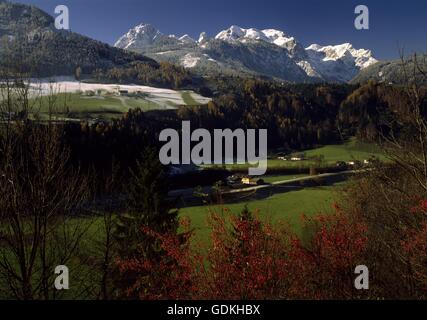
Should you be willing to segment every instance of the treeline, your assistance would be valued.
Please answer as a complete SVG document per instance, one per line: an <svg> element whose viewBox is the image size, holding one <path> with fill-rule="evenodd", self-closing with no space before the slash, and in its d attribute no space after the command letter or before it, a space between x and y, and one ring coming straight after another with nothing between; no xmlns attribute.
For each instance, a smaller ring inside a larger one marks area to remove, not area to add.
<svg viewBox="0 0 427 320"><path fill-rule="evenodd" d="M112 162L123 168L128 168L130 164L143 150L148 145L157 148L161 147L157 138L163 129L172 128L180 131L183 120L190 120L192 129L203 128L210 130L228 128L268 129L268 140L270 149L300 150L324 144L339 142L343 139L338 126L337 118L340 112L340 105L347 97L354 87L328 85L284 86L270 82L255 80L243 80L234 83L233 94L229 93L215 97L207 106L191 107L182 107L176 110L149 112L145 113L138 109L130 110L120 119L99 123L82 122L78 124L67 124L67 144L71 146L73 160L87 168L96 167L98 172L111 170Z"/></svg>
<svg viewBox="0 0 427 320"><path fill-rule="evenodd" d="M162 146L157 139L162 130L168 128L181 130L182 120L190 120L192 129L205 128L209 130L231 128L268 129L269 150L295 151L340 142L348 137L356 135L361 139L376 142L380 132L384 134L391 129L384 119L391 121L392 110L404 110L408 104L404 91L399 88L371 83L361 87L326 85L311 85L287 86L256 80L243 80L233 88L234 94L228 93L214 98L207 106L193 107L182 107L177 110L146 112L137 109L128 111L122 118L106 122L93 123L84 121L80 123L66 123L64 141L71 149L70 161L86 170L95 172L100 180L93 179L101 186L105 183L103 177L110 175L113 169L119 172L124 181L127 177L127 169L132 166L147 146L158 149ZM122 182L117 181L117 191L121 190ZM392 127L397 129L396 120Z"/></svg>
<svg viewBox="0 0 427 320"><path fill-rule="evenodd" d="M145 113L138 109L130 110L120 119L99 123L66 124L66 142L71 148L73 161L87 168L95 167L98 173L111 171L112 164L127 169L147 145L160 149L158 137L162 129L171 128L180 131L183 120L190 120L192 129L203 128L210 130L230 128L268 129L268 137L269 147L287 150L299 150L340 141L341 137L336 123L341 104L353 87L340 86L310 85L304 88L282 86L274 83L255 80L246 80L236 83L235 94L228 93L215 98L207 106L193 107L182 107L176 110L149 112Z"/></svg>
<svg viewBox="0 0 427 320"><path fill-rule="evenodd" d="M375 141L391 132L395 134L404 134L406 129L404 123L413 116L414 108L414 104L419 105L416 112L425 119L427 116L427 87L416 87L408 88L407 86L391 85L370 81L353 92L342 102L338 116L339 120L338 122L347 135L354 135L361 139L371 141ZM395 120L397 115L399 115L399 121Z"/></svg>
<svg viewBox="0 0 427 320"><path fill-rule="evenodd" d="M15 34L13 39L4 38L0 45L1 66L5 68L11 68L22 73L27 73L34 77L46 77L64 75L74 75L76 69L80 68L83 74L91 74L94 70L99 69L105 70L115 67L124 66L136 61L143 63L154 68L159 66L155 61L138 54L126 52L120 49L114 48L106 44L91 39L72 32L65 31L61 32L48 29L37 29L30 34L24 33L19 33Z"/></svg>
<svg viewBox="0 0 427 320"><path fill-rule="evenodd" d="M341 137L337 125L337 118L341 104L352 91L354 87L343 85L339 86L331 85L311 85L297 86L283 85L273 82L248 79L240 79L240 81L233 81L225 92L212 100L206 108L194 108L184 107L179 110L178 115L181 119L191 120L192 125L210 129L217 128L239 128L268 129L269 148L296 149L300 150L323 144L328 144L340 141Z"/></svg>
<svg viewBox="0 0 427 320"><path fill-rule="evenodd" d="M32 34L30 40L28 34L19 34L11 40L3 39L0 43L0 68L34 77L48 77L66 75L73 75L79 80L83 77L90 77L98 82L129 84L129 83L177 89L203 83L199 78L196 84L192 82L196 80L192 74L184 68L165 62L157 63L156 61L136 53L128 52L71 32L57 32L49 30L42 30Z"/></svg>
<svg viewBox="0 0 427 320"><path fill-rule="evenodd" d="M93 71L92 75L95 80L99 82L124 83L130 83L169 88L178 89L192 84L193 76L185 68L171 64L167 62L161 62L158 64L149 64L136 61L122 67L115 67L104 70L100 69Z"/></svg>

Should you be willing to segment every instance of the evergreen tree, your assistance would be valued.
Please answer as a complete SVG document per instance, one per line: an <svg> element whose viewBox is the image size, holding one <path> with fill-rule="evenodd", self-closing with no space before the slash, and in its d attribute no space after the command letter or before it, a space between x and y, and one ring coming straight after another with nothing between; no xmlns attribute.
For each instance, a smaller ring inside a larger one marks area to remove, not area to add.
<svg viewBox="0 0 427 320"><path fill-rule="evenodd" d="M138 162L136 168L131 171L131 177L128 187L128 212L118 217L115 230L115 236L118 246L118 257L123 260L143 257L150 261L159 261L163 258L164 253L160 245L160 241L146 232L143 228L147 228L151 231L161 234L177 234L179 225L178 218L178 211L173 208L173 203L167 199L168 188L166 176L162 166L158 159L157 151L149 148L145 153L144 161ZM123 295L122 289L126 290L132 284L136 281L134 273L128 272L120 275L116 282L117 288L119 288L119 295ZM147 286L149 286L149 275L147 275Z"/></svg>
<svg viewBox="0 0 427 320"><path fill-rule="evenodd" d="M167 200L168 189L166 176L162 165L159 161L156 151L152 149L148 149L145 153L145 158L143 162L138 161L135 169L131 171L131 177L128 187L128 213L121 215L118 219L116 230L116 234L119 244L121 257L131 257L142 244L145 248L148 256L156 253L155 244L150 242L141 228L146 227L158 233L177 232L178 226L178 211L174 209L172 202Z"/></svg>

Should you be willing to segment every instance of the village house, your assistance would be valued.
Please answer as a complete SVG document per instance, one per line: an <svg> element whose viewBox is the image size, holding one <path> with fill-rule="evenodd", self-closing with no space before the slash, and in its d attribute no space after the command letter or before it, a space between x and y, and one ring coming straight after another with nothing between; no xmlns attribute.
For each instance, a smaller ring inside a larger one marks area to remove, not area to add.
<svg viewBox="0 0 427 320"><path fill-rule="evenodd" d="M241 180L242 184L247 185L263 185L265 183L263 179L250 177L243 177Z"/></svg>
<svg viewBox="0 0 427 320"><path fill-rule="evenodd" d="M288 155L278 154L277 157L278 160L287 161L301 161L306 160L306 156L304 154L300 154Z"/></svg>
<svg viewBox="0 0 427 320"><path fill-rule="evenodd" d="M304 154L294 154L296 155L292 155L290 159L292 161L301 161L306 160L306 158Z"/></svg>

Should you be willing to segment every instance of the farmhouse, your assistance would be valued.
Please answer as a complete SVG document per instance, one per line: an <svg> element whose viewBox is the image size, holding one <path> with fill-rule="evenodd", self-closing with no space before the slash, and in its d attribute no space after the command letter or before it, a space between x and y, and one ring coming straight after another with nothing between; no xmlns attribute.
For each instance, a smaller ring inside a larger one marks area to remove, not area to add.
<svg viewBox="0 0 427 320"><path fill-rule="evenodd" d="M292 156L291 156L290 160L293 161L302 161L306 159L304 154L297 154Z"/></svg>
<svg viewBox="0 0 427 320"><path fill-rule="evenodd" d="M247 177L243 177L241 180L242 184L247 185L262 185L264 184L264 180L259 178Z"/></svg>

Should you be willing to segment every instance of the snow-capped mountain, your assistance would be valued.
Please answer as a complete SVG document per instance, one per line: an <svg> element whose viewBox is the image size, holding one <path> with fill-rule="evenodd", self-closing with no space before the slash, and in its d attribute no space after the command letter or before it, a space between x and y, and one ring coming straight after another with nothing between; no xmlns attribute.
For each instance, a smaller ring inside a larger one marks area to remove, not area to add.
<svg viewBox="0 0 427 320"><path fill-rule="evenodd" d="M116 42L114 46L124 49L130 49L152 45L161 37L163 37L162 33L151 25L149 24L141 24L131 29Z"/></svg>
<svg viewBox="0 0 427 320"><path fill-rule="evenodd" d="M186 44L192 44L197 42L187 34L186 34L184 35L178 39L180 41Z"/></svg>
<svg viewBox="0 0 427 320"><path fill-rule="evenodd" d="M145 24L143 23L131 29L117 41L114 45L116 47L129 50L135 50L155 46L166 43L171 44L192 44L197 42L186 34L178 38L177 36L173 35L165 35L158 30L150 24Z"/></svg>
<svg viewBox="0 0 427 320"><path fill-rule="evenodd" d="M287 36L283 31L272 29L259 30L254 28L245 29L237 26L232 26L228 29L220 32L214 39L230 42L231 43L236 42L245 43L253 41L262 41L276 45L290 50L294 49L298 45L294 37Z"/></svg>
<svg viewBox="0 0 427 320"><path fill-rule="evenodd" d="M337 81L345 82L352 79L362 70L378 62L373 56L371 50L361 49L356 49L349 43L344 43L344 44L332 46L321 46L317 44L313 44L306 48L306 51L308 55L308 60L299 62L305 65L301 66L305 69L308 75L320 75L322 78L329 79L333 78Z"/></svg>
<svg viewBox="0 0 427 320"><path fill-rule="evenodd" d="M197 41L199 45L203 45L204 44L210 40L206 32L202 32L199 37L198 41Z"/></svg>
<svg viewBox="0 0 427 320"><path fill-rule="evenodd" d="M211 38L203 31L197 41L186 34L180 37L172 36L166 36L149 24L141 24L132 29L118 40L115 46L120 48L142 52L157 60L165 60L182 65L204 75L212 72L229 73L244 73L262 75L289 81L299 82L316 81L347 82L353 78L362 70L378 62L370 50L354 48L350 43L324 46L314 44L305 48L296 38L280 30L270 29L243 28L234 25L229 28L218 33L215 37Z"/></svg>
<svg viewBox="0 0 427 320"><path fill-rule="evenodd" d="M341 45L331 46L321 46L317 44L314 44L305 49L305 50L318 52L325 62L331 60L335 61L340 59L344 61L348 57L347 61L354 61L356 66L360 68L360 69L364 69L378 61L372 56L372 52L370 50L362 49L354 49L351 43L345 43Z"/></svg>

